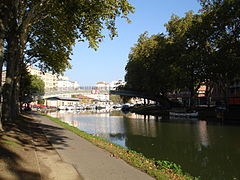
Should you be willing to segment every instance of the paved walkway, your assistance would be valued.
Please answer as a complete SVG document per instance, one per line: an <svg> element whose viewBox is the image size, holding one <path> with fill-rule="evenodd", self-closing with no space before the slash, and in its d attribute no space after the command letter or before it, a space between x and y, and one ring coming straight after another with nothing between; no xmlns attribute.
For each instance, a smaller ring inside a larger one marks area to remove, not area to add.
<svg viewBox="0 0 240 180"><path fill-rule="evenodd" d="M65 163L70 164L76 169L80 176L79 179L90 180L152 180L153 178L144 173L137 169L129 165L122 160L111 156L109 152L97 147L84 139L69 131L63 128L46 117L36 114L32 114L32 117L38 121L39 121L39 126L45 134L49 142L51 143ZM68 177L66 180L70 180Z"/></svg>
<svg viewBox="0 0 240 180"><path fill-rule="evenodd" d="M77 171L71 164L67 163L62 160L57 152L53 147L48 141L41 128L45 124L40 124L33 120L25 116L26 122L17 124L9 123L5 132L0 132L0 180L80 180L82 179ZM56 129L56 127L52 127L52 129Z"/></svg>

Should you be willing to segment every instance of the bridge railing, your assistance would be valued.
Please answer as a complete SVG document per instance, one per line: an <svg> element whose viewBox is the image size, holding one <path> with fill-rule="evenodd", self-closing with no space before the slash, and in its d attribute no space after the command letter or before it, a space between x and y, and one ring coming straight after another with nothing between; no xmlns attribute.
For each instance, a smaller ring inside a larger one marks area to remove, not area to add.
<svg viewBox="0 0 240 180"><path fill-rule="evenodd" d="M110 89L109 88L93 86L81 86L78 88L66 88L50 89L46 89L44 93L37 93L33 94L34 97L41 98L47 97L55 95L56 96L66 94L78 94L76 93L83 94L109 94ZM94 90L98 90L99 91L94 91Z"/></svg>

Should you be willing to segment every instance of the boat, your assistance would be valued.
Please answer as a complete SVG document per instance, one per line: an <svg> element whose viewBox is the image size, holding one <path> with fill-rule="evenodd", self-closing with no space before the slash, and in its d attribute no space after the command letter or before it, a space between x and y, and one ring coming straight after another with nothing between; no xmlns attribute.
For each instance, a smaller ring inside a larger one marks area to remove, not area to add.
<svg viewBox="0 0 240 180"><path fill-rule="evenodd" d="M57 109L57 107L55 106L48 106L47 109L48 111L55 112Z"/></svg>
<svg viewBox="0 0 240 180"><path fill-rule="evenodd" d="M94 108L96 108L96 110L106 109L106 106L104 105L98 105Z"/></svg>
<svg viewBox="0 0 240 180"><path fill-rule="evenodd" d="M78 105L74 107L76 108L74 109L79 110L83 110L85 108L82 106Z"/></svg>
<svg viewBox="0 0 240 180"><path fill-rule="evenodd" d="M74 106L70 105L69 104L66 108L66 110L74 110Z"/></svg>
<svg viewBox="0 0 240 180"><path fill-rule="evenodd" d="M197 112L185 112L187 113L183 112L169 112L170 117L171 116L180 117L198 117L199 113Z"/></svg>
<svg viewBox="0 0 240 180"><path fill-rule="evenodd" d="M58 110L66 110L66 106L58 106Z"/></svg>
<svg viewBox="0 0 240 180"><path fill-rule="evenodd" d="M124 111L129 111L130 107L128 104L124 104L123 106L122 104L121 110Z"/></svg>

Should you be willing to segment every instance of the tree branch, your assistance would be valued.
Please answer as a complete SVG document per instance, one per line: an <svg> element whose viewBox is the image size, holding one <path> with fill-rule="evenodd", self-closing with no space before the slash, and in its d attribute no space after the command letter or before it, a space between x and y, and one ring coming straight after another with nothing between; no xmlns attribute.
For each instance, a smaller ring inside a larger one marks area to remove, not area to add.
<svg viewBox="0 0 240 180"><path fill-rule="evenodd" d="M29 11L25 14L25 18L23 20L20 30L21 31L27 30L32 23L35 22L39 21L39 19L43 19L37 15L40 15L40 13L37 13L37 11L40 7L42 12L43 9L45 9L44 6L46 7L47 5L51 0L40 0L40 1L31 7ZM43 17L46 17L50 14L47 14Z"/></svg>

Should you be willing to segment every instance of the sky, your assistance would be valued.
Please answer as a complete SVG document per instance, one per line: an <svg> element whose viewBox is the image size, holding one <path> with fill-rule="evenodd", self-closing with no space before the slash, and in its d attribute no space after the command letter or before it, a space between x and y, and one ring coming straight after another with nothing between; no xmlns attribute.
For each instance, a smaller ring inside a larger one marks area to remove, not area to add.
<svg viewBox="0 0 240 180"><path fill-rule="evenodd" d="M119 19L116 21L116 25L118 32L118 37L116 37L112 40L107 36L99 46L98 50L96 51L88 47L88 42L78 42L73 48L73 54L71 57L71 61L72 69L66 70L65 75L68 76L71 81L77 81L82 86L92 86L96 85L96 82L102 81L111 82L117 80L123 80L126 73L125 68L128 61L128 55L131 49L137 41L139 37L139 35L147 31L149 35L157 34L166 32L164 25L170 20L172 14L176 14L182 18L188 10L193 10L196 14L200 7L198 0L128 0L135 8L135 13L128 15L132 22L129 24L123 19Z"/></svg>

